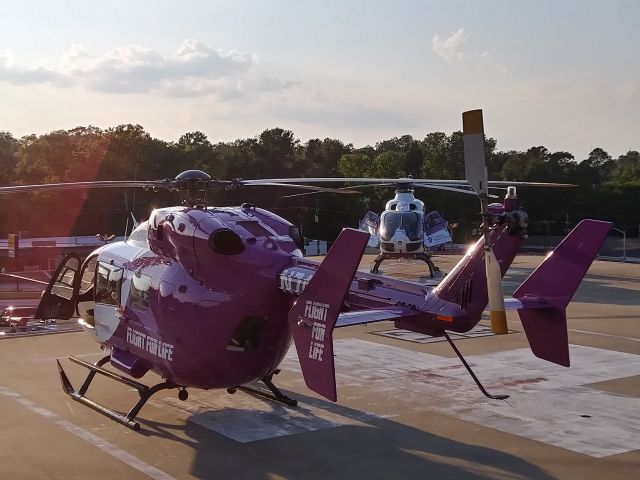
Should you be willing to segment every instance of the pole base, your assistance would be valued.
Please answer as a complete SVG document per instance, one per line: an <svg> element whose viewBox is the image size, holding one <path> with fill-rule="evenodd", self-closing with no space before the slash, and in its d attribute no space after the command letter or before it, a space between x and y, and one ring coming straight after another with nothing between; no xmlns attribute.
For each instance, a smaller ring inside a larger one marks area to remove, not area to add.
<svg viewBox="0 0 640 480"><path fill-rule="evenodd" d="M506 317L506 311L490 311L491 327L493 334L507 334L508 332Z"/></svg>

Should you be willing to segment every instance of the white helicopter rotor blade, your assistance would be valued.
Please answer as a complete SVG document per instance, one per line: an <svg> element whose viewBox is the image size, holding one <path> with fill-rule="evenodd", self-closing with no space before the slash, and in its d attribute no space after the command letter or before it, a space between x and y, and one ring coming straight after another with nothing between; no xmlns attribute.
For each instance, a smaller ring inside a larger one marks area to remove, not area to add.
<svg viewBox="0 0 640 480"><path fill-rule="evenodd" d="M336 188L332 188L309 185L304 185L292 183L268 182L261 182L259 183L245 183L245 185L250 186L277 186L290 188L292 189L307 190L312 191L308 194L319 193L326 193L349 194L359 194L361 193L350 188L353 187Z"/></svg>
<svg viewBox="0 0 640 480"><path fill-rule="evenodd" d="M477 193L469 189L467 185L445 186L447 185L420 183L422 184L416 184L413 183L409 184L413 189L415 187L449 191L477 196ZM339 188L339 193L357 193L352 191L348 189L360 189L376 187L384 187L397 188L399 184L385 183L366 183L368 184L363 184ZM316 192L294 194L282 196L281 198L292 198L313 195L325 191L321 189ZM500 198L494 195L489 195L490 198ZM279 185L292 185L290 184L276 184ZM262 184L251 184L254 185L264 185Z"/></svg>
<svg viewBox="0 0 640 480"><path fill-rule="evenodd" d="M478 193L463 186L458 187L441 185L435 184L413 184L414 187L441 190L467 194L469 195L478 196ZM500 198L494 195L489 195L490 198Z"/></svg>
<svg viewBox="0 0 640 480"><path fill-rule="evenodd" d="M405 184L420 184L439 185L455 187L473 187L468 180L458 180L413 178L401 177L403 178L343 177L300 177L298 178L280 178L266 179L242 180L243 185L256 185L272 183L285 184L295 183L299 184L312 183L349 183L385 186L395 186ZM514 181L491 180L484 183L488 186L509 186L513 185L520 186L553 187L575 187L575 184L536 182ZM482 155L484 159L484 149L482 149Z"/></svg>
<svg viewBox="0 0 640 480"><path fill-rule="evenodd" d="M492 331L497 334L507 333L505 308L502 287L502 278L501 269L493 251L490 240L491 233L488 216L488 182L484 151L484 136L482 110L471 110L463 113L463 133L465 168L465 175L470 185L479 195L483 220L485 270L486 274L488 299L491 318Z"/></svg>

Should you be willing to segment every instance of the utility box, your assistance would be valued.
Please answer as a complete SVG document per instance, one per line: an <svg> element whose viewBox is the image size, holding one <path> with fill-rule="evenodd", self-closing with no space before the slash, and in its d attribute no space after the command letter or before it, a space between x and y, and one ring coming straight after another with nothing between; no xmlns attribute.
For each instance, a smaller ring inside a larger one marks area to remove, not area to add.
<svg viewBox="0 0 640 480"><path fill-rule="evenodd" d="M16 259L19 257L19 234L8 234L8 257Z"/></svg>

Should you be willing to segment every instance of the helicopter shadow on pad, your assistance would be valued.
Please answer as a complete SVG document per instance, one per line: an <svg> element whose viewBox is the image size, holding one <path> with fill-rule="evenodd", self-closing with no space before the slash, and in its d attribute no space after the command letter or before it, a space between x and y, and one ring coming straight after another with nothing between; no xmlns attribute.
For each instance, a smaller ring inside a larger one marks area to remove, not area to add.
<svg viewBox="0 0 640 480"><path fill-rule="evenodd" d="M209 402L216 410L206 411L198 398L191 407L181 410L186 417L184 423L179 421L174 425L142 420L142 435L159 436L182 442L194 450L194 458L189 474L201 479L216 478L260 479L275 478L317 479L334 478L426 478L474 480L479 479L533 479L550 480L555 478L537 466L521 458L486 446L479 446L449 439L375 415L312 397L296 394L300 406L293 409L275 403L246 395L251 401L240 398L240 393L229 397L236 407L222 407L220 403L224 396L215 393ZM282 433L270 437L243 442L232 438L252 422L258 431L263 429ZM225 426L213 431L211 423L216 421ZM242 408L252 403L258 412ZM236 433L231 433L235 423Z"/></svg>
<svg viewBox="0 0 640 480"><path fill-rule="evenodd" d="M378 417L370 413L353 410L346 410L335 404L308 397L295 408L290 408L276 402L243 392L230 395L222 392L192 391L188 402L182 402L173 397L164 398L162 402L176 408L178 417L241 443L246 443L278 437L355 424L362 425ZM282 390L286 394L299 398L298 394Z"/></svg>

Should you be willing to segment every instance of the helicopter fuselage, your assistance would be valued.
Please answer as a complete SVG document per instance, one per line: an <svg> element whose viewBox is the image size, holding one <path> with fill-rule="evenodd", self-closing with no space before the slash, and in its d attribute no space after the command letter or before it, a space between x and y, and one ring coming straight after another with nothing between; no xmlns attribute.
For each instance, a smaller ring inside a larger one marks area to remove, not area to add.
<svg viewBox="0 0 640 480"><path fill-rule="evenodd" d="M127 241L108 244L92 253L83 263L77 289L79 322L98 342L112 349L111 364L137 378L152 370L180 385L207 388L235 387L261 378L274 370L288 350L291 340L287 318L293 297L277 289L277 275L296 257L301 256L299 237L293 225L272 213L249 206L230 208L196 208L174 207L155 210L148 221L137 227Z"/></svg>
<svg viewBox="0 0 640 480"><path fill-rule="evenodd" d="M416 198L411 189L397 190L394 199L388 201L380 218L380 250L384 253L420 253L424 251L424 203Z"/></svg>

